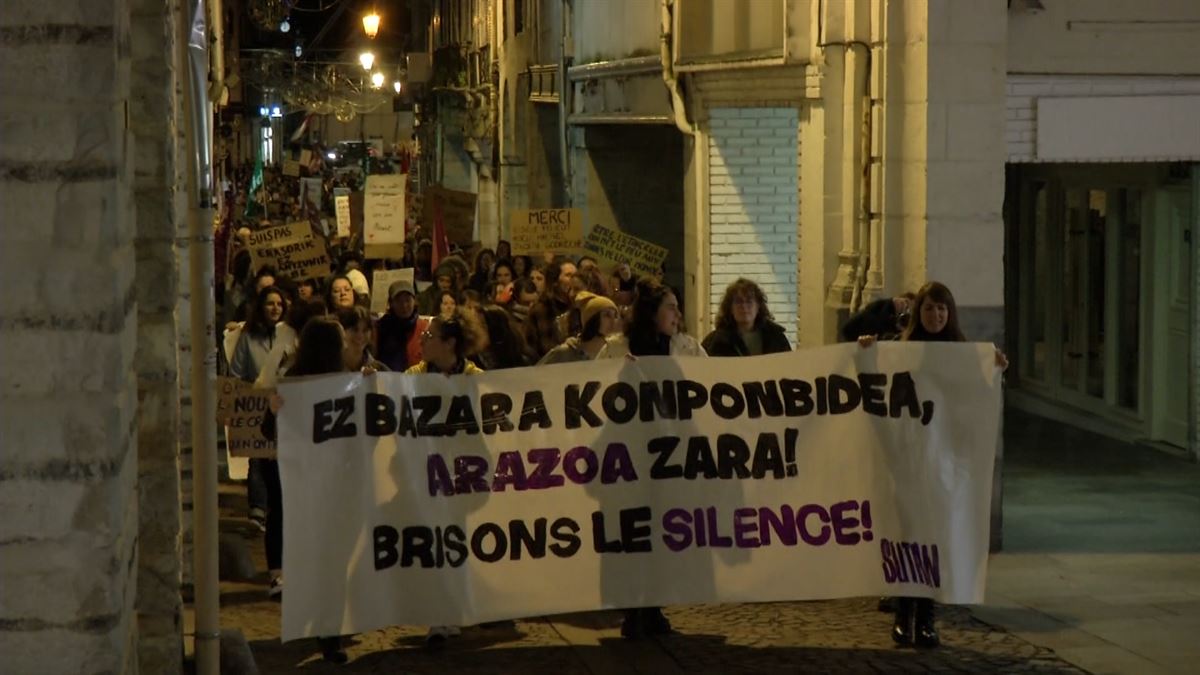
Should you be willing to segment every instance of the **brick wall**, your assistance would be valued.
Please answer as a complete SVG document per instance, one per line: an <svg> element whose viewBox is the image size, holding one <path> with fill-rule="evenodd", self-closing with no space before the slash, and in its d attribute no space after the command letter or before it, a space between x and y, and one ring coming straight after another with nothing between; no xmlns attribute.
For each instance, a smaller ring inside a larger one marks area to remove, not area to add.
<svg viewBox="0 0 1200 675"><path fill-rule="evenodd" d="M0 467L0 648L6 673L137 672L135 605L138 534L137 380L133 369L137 332L137 309L130 139L127 127L130 38L126 5L121 0L11 1L5 3L0 23L0 127L0 202L5 206L0 236L0 268L5 291L0 297L0 426L5 444Z"/></svg>
<svg viewBox="0 0 1200 675"><path fill-rule="evenodd" d="M739 277L751 279L763 288L776 321L786 329L790 340L795 344L797 335L797 269L799 116L796 108L714 108L709 111L709 179L711 304L714 320L727 285Z"/></svg>
<svg viewBox="0 0 1200 675"><path fill-rule="evenodd" d="M1005 136L1008 162L1036 162L1036 102L1039 97L1116 96L1200 94L1200 77L1136 76L1025 75L1009 75L1007 79Z"/></svg>

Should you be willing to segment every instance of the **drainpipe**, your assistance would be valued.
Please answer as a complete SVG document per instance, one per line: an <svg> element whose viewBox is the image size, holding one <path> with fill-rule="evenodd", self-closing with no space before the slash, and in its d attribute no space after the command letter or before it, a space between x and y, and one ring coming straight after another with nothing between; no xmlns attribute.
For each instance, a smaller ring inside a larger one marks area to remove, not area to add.
<svg viewBox="0 0 1200 675"><path fill-rule="evenodd" d="M567 76L567 69L572 61L570 28L573 11L571 0L563 0L560 7L560 51L558 73L559 111L559 137L562 179L564 187L565 205L574 207L574 194L567 120L570 110L569 106L573 90L568 89L570 85Z"/></svg>
<svg viewBox="0 0 1200 675"><path fill-rule="evenodd" d="M676 126L684 135L694 136L696 132L693 126L687 119L685 105L680 91L677 77L673 67L672 42L673 37L672 0L661 0L660 52L662 63L662 77L670 93Z"/></svg>
<svg viewBox="0 0 1200 675"><path fill-rule="evenodd" d="M185 88L185 114L189 119L188 149L193 158L188 194L190 324L191 338L191 373L193 469L194 594L196 674L215 675L219 672L219 617L217 471L213 409L214 397L208 356L215 353L215 343L210 324L213 319L212 280L214 272L212 222L212 176L210 126L211 116L208 94L209 65L205 0L192 0L184 45L190 85Z"/></svg>

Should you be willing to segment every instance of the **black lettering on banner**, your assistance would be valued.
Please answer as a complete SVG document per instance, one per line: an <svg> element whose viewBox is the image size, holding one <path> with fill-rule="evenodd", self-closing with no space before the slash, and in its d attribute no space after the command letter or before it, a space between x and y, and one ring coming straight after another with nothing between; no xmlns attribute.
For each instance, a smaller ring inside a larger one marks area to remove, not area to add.
<svg viewBox="0 0 1200 675"><path fill-rule="evenodd" d="M785 467L783 455L777 434L768 432L759 434L754 454L751 474L754 479L764 478L769 471L775 479L785 478Z"/></svg>
<svg viewBox="0 0 1200 675"><path fill-rule="evenodd" d="M675 419L677 412L676 390L673 381L665 380L660 384L653 381L641 382L639 387L640 419L648 422L656 419Z"/></svg>
<svg viewBox="0 0 1200 675"><path fill-rule="evenodd" d="M357 434L356 425L349 421L355 409L355 398L351 396L314 403L313 429L313 444L319 444L331 439L344 438L351 438Z"/></svg>
<svg viewBox="0 0 1200 675"><path fill-rule="evenodd" d="M816 403L818 415L825 415L828 411L828 402L827 379L823 377L819 377L815 379L816 385Z"/></svg>
<svg viewBox="0 0 1200 675"><path fill-rule="evenodd" d="M426 437L444 435L442 425L434 423L433 420L441 408L441 397L436 395L429 396L417 396L412 399L413 406L418 414L416 427L418 436Z"/></svg>
<svg viewBox="0 0 1200 675"><path fill-rule="evenodd" d="M858 380L862 398L862 407L865 413L882 417L888 416L888 408L885 402L885 396L883 389L887 382L887 376L881 373L859 373Z"/></svg>
<svg viewBox="0 0 1200 675"><path fill-rule="evenodd" d="M788 417L795 417L806 416L812 413L814 409L814 403L812 397L812 386L808 381L784 378L780 380L780 386L783 395L784 411Z"/></svg>
<svg viewBox="0 0 1200 675"><path fill-rule="evenodd" d="M678 464L669 463L671 458L680 441L679 437L671 436L652 439L647 446L648 452L653 455L657 455L651 467L650 476L651 480L659 480L682 477L684 468Z"/></svg>
<svg viewBox="0 0 1200 675"><path fill-rule="evenodd" d="M486 522L477 527L471 535L471 551L476 558L484 562L496 562L505 556L508 545L508 539L503 529L495 523ZM490 536L493 540L493 547L490 551L484 548L485 541Z"/></svg>
<svg viewBox="0 0 1200 675"><path fill-rule="evenodd" d="M633 386L627 382L618 381L606 388L602 398L602 407L609 421L620 424L628 423L637 413L637 394Z"/></svg>
<svg viewBox="0 0 1200 675"><path fill-rule="evenodd" d="M550 535L556 542L549 545L549 550L559 558L568 558L574 555L581 548L582 542L578 535L580 527L574 520L566 517L562 517L555 520L550 529Z"/></svg>
<svg viewBox="0 0 1200 675"><path fill-rule="evenodd" d="M680 380L677 384L678 391L679 415L679 420L691 420L693 411L703 408L708 403L708 393L706 388L698 382L687 380Z"/></svg>
<svg viewBox="0 0 1200 675"><path fill-rule="evenodd" d="M365 393L365 420L366 434L370 436L385 436L395 433L397 425L394 401L388 396L375 393Z"/></svg>
<svg viewBox="0 0 1200 675"><path fill-rule="evenodd" d="M784 408L776 381L767 381L765 382L749 382L743 383L743 389L745 393L748 416L752 419L756 419L762 416L765 412L767 416L775 417L782 416Z"/></svg>
<svg viewBox="0 0 1200 675"><path fill-rule="evenodd" d="M849 413L857 408L861 400L861 395L858 384L855 380L840 375L834 374L829 377L829 413L835 415Z"/></svg>
<svg viewBox="0 0 1200 675"><path fill-rule="evenodd" d="M748 478L751 474L747 467L751 454L748 445L740 436L733 434L720 434L717 439L717 450L718 476L723 479L731 479L735 473L739 479Z"/></svg>
<svg viewBox="0 0 1200 675"><path fill-rule="evenodd" d="M599 391L601 384L597 381L588 381L584 386L582 392L577 384L571 384L567 386L564 393L565 403L565 428L570 429L580 428L582 422L586 422L591 428L600 427L603 423L602 419L590 408L591 401Z"/></svg>
<svg viewBox="0 0 1200 675"><path fill-rule="evenodd" d="M921 408L911 374L906 372L893 373L891 386L889 392L889 417L898 419L906 409L910 417L916 418L921 417Z"/></svg>
<svg viewBox="0 0 1200 675"><path fill-rule="evenodd" d="M542 392L535 390L526 392L523 403L521 416L518 425L518 430L523 432L532 429L535 424L539 429L551 428L551 420L545 404Z"/></svg>
<svg viewBox="0 0 1200 675"><path fill-rule="evenodd" d="M394 527L383 525L373 527L373 538L374 566L377 571L386 569L395 565L399 559L399 553L396 546L399 540L399 534Z"/></svg>
<svg viewBox="0 0 1200 675"><path fill-rule="evenodd" d="M630 553L651 552L650 536L651 530L649 523L652 516L652 512L649 506L630 509L624 509L620 511L621 534L621 544L623 552Z"/></svg>
<svg viewBox="0 0 1200 675"><path fill-rule="evenodd" d="M452 568L456 568L460 566L466 561L468 552L466 544L466 536L462 528L456 525L446 526L444 540L446 550L446 561Z"/></svg>
<svg viewBox="0 0 1200 675"><path fill-rule="evenodd" d="M512 400L507 394L496 392L482 394L480 401L483 431L486 434L494 434L497 429L506 432L512 431L514 427L508 416L512 411Z"/></svg>
<svg viewBox="0 0 1200 675"><path fill-rule="evenodd" d="M475 435L479 433L479 427L474 412L470 396L452 396L445 424L448 435L453 436L460 430L464 431L469 435Z"/></svg>
<svg viewBox="0 0 1200 675"><path fill-rule="evenodd" d="M412 567L414 559L419 559L422 568L429 568L434 567L433 541L433 533L429 527L421 526L410 526L404 528L402 532L403 541L400 564L402 568Z"/></svg>
<svg viewBox="0 0 1200 675"><path fill-rule="evenodd" d="M528 525L523 520L517 519L510 521L509 528L511 545L510 550L510 560L521 560L523 548L529 552L531 558L538 559L545 557L547 545L547 518L542 517L534 520L533 532L530 532Z"/></svg>
<svg viewBox="0 0 1200 675"><path fill-rule="evenodd" d="M416 424L416 420L413 409L411 400L406 396L402 396L400 400L400 409L397 427L397 434L401 436L406 436L416 438L418 434Z"/></svg>
<svg viewBox="0 0 1200 675"><path fill-rule="evenodd" d="M687 480L693 480L700 475L707 479L713 479L719 477L717 466L708 437L704 436L695 436L689 438L683 474Z"/></svg>
<svg viewBox="0 0 1200 675"><path fill-rule="evenodd" d="M726 382L718 382L713 385L710 394L710 398L714 412L723 419L731 420L741 416L745 410L745 403L741 391L736 387Z"/></svg>

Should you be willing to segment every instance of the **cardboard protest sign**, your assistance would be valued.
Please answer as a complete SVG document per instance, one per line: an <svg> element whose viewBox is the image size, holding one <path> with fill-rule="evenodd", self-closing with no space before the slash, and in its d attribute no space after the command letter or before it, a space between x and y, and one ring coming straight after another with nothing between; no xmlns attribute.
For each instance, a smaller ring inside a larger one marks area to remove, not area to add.
<svg viewBox="0 0 1200 675"><path fill-rule="evenodd" d="M311 164L313 159L313 155L312 151L308 149L301 150L299 162L302 166L307 166Z"/></svg>
<svg viewBox="0 0 1200 675"><path fill-rule="evenodd" d="M217 422L225 426L228 452L232 457L275 458L276 444L262 435L261 428L264 414L269 410L269 399L274 389L256 389L251 384L232 377L218 377Z"/></svg>
<svg viewBox="0 0 1200 675"><path fill-rule="evenodd" d="M299 221L252 232L248 243L254 268L259 269L264 266L272 266L278 275L291 279L322 278L330 273L330 259L323 239L316 237L309 223Z"/></svg>
<svg viewBox="0 0 1200 675"><path fill-rule="evenodd" d="M463 245L474 240L476 203L477 196L473 193L451 190L437 186L430 186L424 191L422 202L423 210L422 217L425 225L431 232L434 224L434 214L438 208L441 212L447 237L450 243Z"/></svg>
<svg viewBox="0 0 1200 675"><path fill-rule="evenodd" d="M295 177L300 177L300 169L301 163L298 161L289 159L285 159L283 162L282 172L284 176Z"/></svg>
<svg viewBox="0 0 1200 675"><path fill-rule="evenodd" d="M546 251L563 252L573 252L582 247L582 217L579 209L538 209L534 210L515 210L511 212L511 238L513 254L539 255Z"/></svg>
<svg viewBox="0 0 1200 675"><path fill-rule="evenodd" d="M351 223L350 198L348 193L344 195L338 195L334 197L335 204L336 224L336 236L341 237L350 237Z"/></svg>
<svg viewBox="0 0 1200 675"><path fill-rule="evenodd" d="M414 268L401 268L403 269L375 270L372 275L371 292L371 302L370 311L374 314L382 315L388 311L388 291L391 285L397 281L402 281L414 282L415 274Z"/></svg>
<svg viewBox="0 0 1200 675"><path fill-rule="evenodd" d="M391 175L372 175L367 177L365 193L364 214L364 241L367 258L394 257L398 246L399 255L403 256L403 246L405 238L405 202L407 174L393 174Z"/></svg>
<svg viewBox="0 0 1200 675"><path fill-rule="evenodd" d="M640 275L652 275L660 268L669 253L667 249L634 236L597 224L583 241L583 248L594 256L614 262L628 263L633 271Z"/></svg>
<svg viewBox="0 0 1200 675"><path fill-rule="evenodd" d="M929 597L944 603L982 603L986 577L992 477L1001 405L1000 376L991 344L881 343L868 350L849 344L738 359L642 357L635 362L620 358L539 367L536 376L521 368L474 375L339 374L280 384L279 459L284 501L284 565L290 593L283 607L282 638L359 633L394 624L454 625L609 608L887 596Z"/></svg>

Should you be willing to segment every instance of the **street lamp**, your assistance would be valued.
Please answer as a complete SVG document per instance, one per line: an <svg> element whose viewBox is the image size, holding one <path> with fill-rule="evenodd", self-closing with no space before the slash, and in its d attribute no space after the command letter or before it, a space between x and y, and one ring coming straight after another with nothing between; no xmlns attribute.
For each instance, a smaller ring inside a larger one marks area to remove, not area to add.
<svg viewBox="0 0 1200 675"><path fill-rule="evenodd" d="M385 79L383 73L376 71L371 76L371 80L373 88L378 89L382 87L384 83Z"/></svg>
<svg viewBox="0 0 1200 675"><path fill-rule="evenodd" d="M369 51L364 51L359 56L359 61L364 70L370 71L375 61L375 57L373 53Z"/></svg>
<svg viewBox="0 0 1200 675"><path fill-rule="evenodd" d="M402 86L400 81L398 80L397 80L393 82L393 87L396 94L400 94Z"/></svg>
<svg viewBox="0 0 1200 675"><path fill-rule="evenodd" d="M364 30L369 39L374 39L375 38L379 30L381 18L373 8L370 13L363 16L362 21Z"/></svg>

